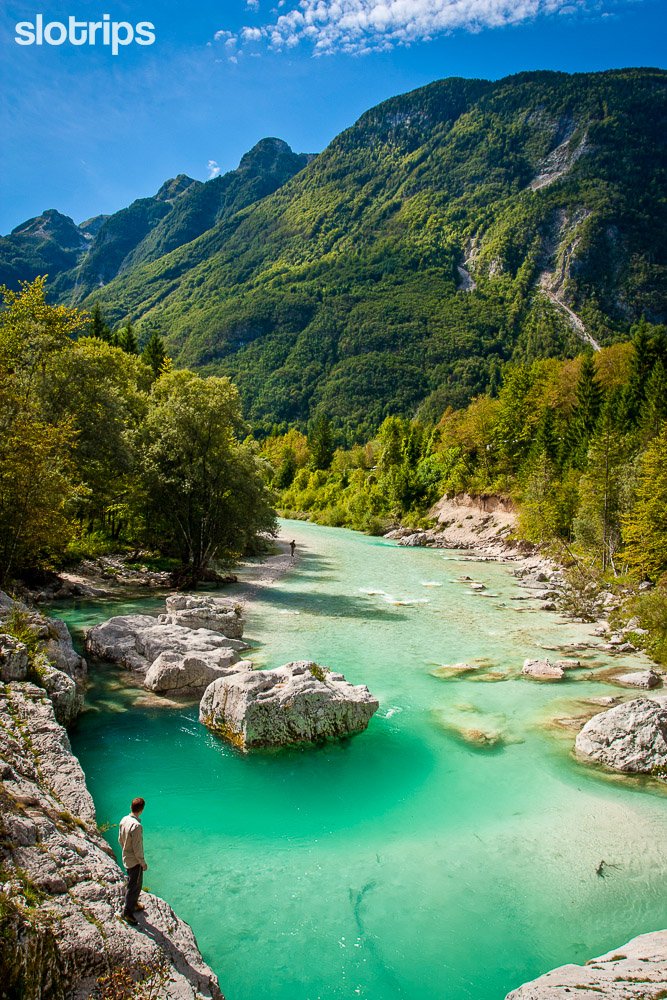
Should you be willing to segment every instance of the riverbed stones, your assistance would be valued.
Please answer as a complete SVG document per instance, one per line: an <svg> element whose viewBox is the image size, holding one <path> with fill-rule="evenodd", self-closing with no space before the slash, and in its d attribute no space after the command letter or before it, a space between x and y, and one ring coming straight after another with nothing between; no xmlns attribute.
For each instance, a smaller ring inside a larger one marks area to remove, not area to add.
<svg viewBox="0 0 667 1000"><path fill-rule="evenodd" d="M667 767L667 705L664 701L647 698L639 698L618 705L604 712L598 714L588 721L576 738L575 748L578 755L589 760L597 761L616 771L637 774L651 774L658 768Z"/></svg>
<svg viewBox="0 0 667 1000"><path fill-rule="evenodd" d="M522 671L523 675L539 681L545 681L550 682L562 680L565 675L565 668L559 663L554 663L547 659L525 659Z"/></svg>
<svg viewBox="0 0 667 1000"><path fill-rule="evenodd" d="M649 690L660 686L661 680L660 675L654 671L649 669L649 670L633 672L615 676L611 679L617 684L628 687L632 687Z"/></svg>
<svg viewBox="0 0 667 1000"><path fill-rule="evenodd" d="M141 675L145 686L155 692L186 695L201 694L207 685L217 676L222 676L240 660L239 653L249 646L239 639L227 637L221 630L225 617L231 613L234 620L230 628L237 633L243 627L239 615L230 611L226 600L215 620L216 630L199 627L191 627L163 619L190 612L197 612L190 620L197 623L201 608L175 606L175 611L157 618L147 615L117 616L91 629L86 636L86 649L100 659L115 663ZM215 609L209 608L213 621ZM184 602L194 599L185 597Z"/></svg>
<svg viewBox="0 0 667 1000"><path fill-rule="evenodd" d="M206 690L200 704L200 722L240 748L272 747L340 738L364 731L379 705L366 686L349 684L344 676L310 661L297 661L271 670L238 672L214 681Z"/></svg>
<svg viewBox="0 0 667 1000"><path fill-rule="evenodd" d="M571 964L560 967L509 993L505 1000L571 1000L575 997L602 997L606 1000L657 1000L667 993L667 930L661 930L636 937L626 944L588 962L583 966Z"/></svg>

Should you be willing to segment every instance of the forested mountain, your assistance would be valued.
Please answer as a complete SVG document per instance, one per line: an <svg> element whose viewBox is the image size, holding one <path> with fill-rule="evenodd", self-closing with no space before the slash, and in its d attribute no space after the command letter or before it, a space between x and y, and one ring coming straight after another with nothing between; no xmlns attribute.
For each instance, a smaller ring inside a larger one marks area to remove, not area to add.
<svg viewBox="0 0 667 1000"><path fill-rule="evenodd" d="M629 69L592 74L524 73L498 81L447 79L388 101L369 111L294 177L287 172L271 195L258 185L255 199L237 197L230 180L191 185L126 255L115 278L82 301L87 308L98 302L111 322L136 321L138 330L160 330L176 363L232 376L240 388L247 416L259 430L325 413L357 440L373 432L387 414L419 414L437 420L447 405L463 406L478 392L495 392L504 361L576 355L584 342L595 346L626 338L631 325L642 316L659 323L667 316L666 72L652 69ZM73 298L58 281L55 289L66 302ZM74 298L94 284L91 273ZM106 220L95 239L95 245L113 220Z"/></svg>
<svg viewBox="0 0 667 1000"><path fill-rule="evenodd" d="M51 209L19 226L7 237L0 239L0 283L16 289L20 280L32 280L38 275L49 274L51 294L62 301L78 302L136 264L153 260L200 235L225 218L272 192L305 166L310 158L307 154L296 154L281 140L270 138L261 141L243 157L238 168L203 184L183 174L164 183L155 196L136 200L129 207L109 216L98 216L78 226L69 218Z"/></svg>

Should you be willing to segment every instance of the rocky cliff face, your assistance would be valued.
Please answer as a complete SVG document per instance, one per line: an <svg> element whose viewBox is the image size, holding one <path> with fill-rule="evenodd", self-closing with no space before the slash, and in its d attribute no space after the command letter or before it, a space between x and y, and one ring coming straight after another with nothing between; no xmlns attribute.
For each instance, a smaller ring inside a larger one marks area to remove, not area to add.
<svg viewBox="0 0 667 1000"><path fill-rule="evenodd" d="M25 645L15 639L2 642L0 702L0 983L6 996L32 1000L82 1000L93 994L101 977L144 980L151 996L176 1000L222 1000L217 978L202 959L193 934L164 901L146 892L141 899L146 904L136 929L119 920L124 890L124 876L96 825L94 806L79 762L72 753L66 730L57 720L55 707L45 688L26 678L26 670L34 674L34 652L29 655ZM53 660L62 664L73 650L64 625L41 620L44 627L53 627L62 638L62 647L52 635ZM10 673L24 675L18 679L8 679ZM69 677L51 665L51 671Z"/></svg>

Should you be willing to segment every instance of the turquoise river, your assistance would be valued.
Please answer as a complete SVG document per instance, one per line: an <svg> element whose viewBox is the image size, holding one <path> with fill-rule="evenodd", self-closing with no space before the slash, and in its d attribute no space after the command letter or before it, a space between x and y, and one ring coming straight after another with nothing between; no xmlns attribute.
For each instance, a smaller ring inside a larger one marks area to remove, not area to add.
<svg viewBox="0 0 667 1000"><path fill-rule="evenodd" d="M667 926L667 797L654 785L612 779L572 759L574 731L551 721L583 713L585 699L612 691L593 671L605 665L600 653L585 651L585 667L560 684L541 684L518 676L524 657L546 655L543 648L591 640L587 627L566 622L530 601L511 601L523 593L506 566L472 562L455 552L407 548L352 532L282 521L282 537L297 539L300 560L292 572L261 592L248 610L247 636L256 647L251 655L259 667L308 658L341 670L352 682L368 684L381 705L365 734L325 748L241 755L215 738L197 722L197 706L159 707L135 690L127 690L114 669L94 664L89 707L72 735L102 822L117 823L135 794L145 796L146 883L192 925L204 955L218 974L227 1000L501 1000L510 989L561 963L579 962L622 944L634 935ZM158 608L152 598L133 602L87 602L57 610L77 632L121 610ZM503 745L482 751L462 739L461 728L503 733ZM438 666L480 660L480 673L457 679L434 676ZM484 595L472 591L462 574L486 584ZM606 878L595 872L604 859Z"/></svg>

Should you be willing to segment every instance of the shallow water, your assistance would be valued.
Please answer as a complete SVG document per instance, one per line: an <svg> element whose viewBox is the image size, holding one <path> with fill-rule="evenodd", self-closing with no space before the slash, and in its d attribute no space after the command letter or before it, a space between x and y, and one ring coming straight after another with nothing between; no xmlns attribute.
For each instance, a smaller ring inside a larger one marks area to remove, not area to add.
<svg viewBox="0 0 667 1000"><path fill-rule="evenodd" d="M667 799L655 786L619 782L576 763L569 753L575 734L549 725L551 718L581 713L580 699L612 691L589 670L578 671L561 684L540 684L516 676L525 657L545 655L543 648L588 639L587 629L535 609L534 602L509 600L522 592L506 568L434 550L404 548L346 531L286 521L282 537L296 537L301 558L295 571L261 594L249 615L247 635L259 644L252 657L262 667L308 657L344 672L350 681L367 683L381 704L366 734L323 749L239 755L198 725L196 708L158 709L124 691L115 671L97 666L90 708L72 735L102 822L117 822L134 794L146 797L147 886L162 896L193 926L204 955L218 973L227 1000L333 1000L362 997L378 1000L502 1000L508 990L558 964L581 961L622 944L633 935L666 926L667 862L664 855ZM92 602L60 613L79 629L118 612L107 602ZM460 739L459 727L481 729L503 737L500 746L482 751ZM444 679L431 675L440 665L483 659L479 674ZM482 597L458 579L464 573L488 586ZM604 878L595 874L601 859L610 865ZM159 602L139 601L142 610ZM605 660L585 659L594 668Z"/></svg>

